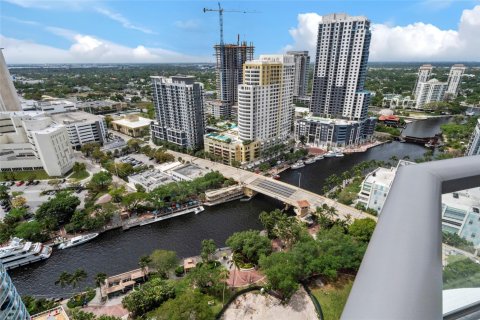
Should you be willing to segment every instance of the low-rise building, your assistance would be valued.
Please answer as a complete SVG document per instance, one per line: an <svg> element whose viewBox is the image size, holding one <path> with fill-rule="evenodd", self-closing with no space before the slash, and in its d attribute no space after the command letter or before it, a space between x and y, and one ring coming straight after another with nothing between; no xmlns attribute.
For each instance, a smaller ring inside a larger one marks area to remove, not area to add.
<svg viewBox="0 0 480 320"><path fill-rule="evenodd" d="M466 153L467 156L478 155L480 155L480 118L478 119L477 120L477 124L472 134Z"/></svg>
<svg viewBox="0 0 480 320"><path fill-rule="evenodd" d="M62 176L73 168L73 153L66 126L56 123L43 112L33 111L27 112L0 112L0 171L18 171L43 169L51 176Z"/></svg>
<svg viewBox="0 0 480 320"><path fill-rule="evenodd" d="M127 107L127 103L118 102L110 100L94 100L96 101L91 101L77 102L77 108L83 111L94 114L107 114L121 111L122 110Z"/></svg>
<svg viewBox="0 0 480 320"><path fill-rule="evenodd" d="M67 129L70 141L74 148L78 148L87 143L97 143L101 145L106 141L107 135L107 128L105 120L102 116L98 116L82 111L76 112L62 113L50 115L56 123L63 124Z"/></svg>
<svg viewBox="0 0 480 320"><path fill-rule="evenodd" d="M326 148L329 147L345 147L357 145L371 138L373 134L376 121L376 118L367 118L366 120L360 121L325 118L314 116L308 116L301 119L297 119L295 123L295 140L300 141L304 137L307 145Z"/></svg>
<svg viewBox="0 0 480 320"><path fill-rule="evenodd" d="M480 248L480 188L466 190L442 195L442 230L447 232L456 233L461 237L473 243L475 247Z"/></svg>
<svg viewBox="0 0 480 320"><path fill-rule="evenodd" d="M39 101L37 104L37 109L44 112L48 114L52 114L69 112L76 111L77 109L76 104L73 102L68 100L60 99L54 99L50 98L44 101Z"/></svg>
<svg viewBox="0 0 480 320"><path fill-rule="evenodd" d="M128 179L128 184L134 189L136 184L140 185L148 192L150 192L159 186L167 184L175 181L171 176L165 173L155 169L151 169L138 174L129 176Z"/></svg>
<svg viewBox="0 0 480 320"><path fill-rule="evenodd" d="M382 105L383 107L387 107L391 109L402 108L412 108L415 106L416 100L411 98L410 96L403 96L399 94L385 94L383 98Z"/></svg>
<svg viewBox="0 0 480 320"><path fill-rule="evenodd" d="M120 119L111 122L112 128L113 130L118 131L126 135L134 137L141 137L148 134L149 130L152 120L147 118L141 117L137 115L128 115Z"/></svg>
<svg viewBox="0 0 480 320"><path fill-rule="evenodd" d="M169 171L169 172L175 181L190 181L203 176L207 173L207 171L193 164L188 163L174 168Z"/></svg>
<svg viewBox="0 0 480 320"><path fill-rule="evenodd" d="M231 165L235 162L242 163L248 163L254 161L260 157L260 141L243 141L239 139L237 130L233 129L224 132L216 133L209 133L204 136L204 151L214 156L224 164Z"/></svg>

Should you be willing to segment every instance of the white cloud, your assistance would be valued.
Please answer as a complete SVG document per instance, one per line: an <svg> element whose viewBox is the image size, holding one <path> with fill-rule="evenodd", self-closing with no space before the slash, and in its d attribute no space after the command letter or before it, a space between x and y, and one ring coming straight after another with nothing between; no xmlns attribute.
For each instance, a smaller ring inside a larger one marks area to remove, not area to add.
<svg viewBox="0 0 480 320"><path fill-rule="evenodd" d="M480 61L480 4L471 9L463 11L460 20L458 30L443 30L433 25L419 22L403 26L392 26L388 24L372 24L372 39L370 49L370 61ZM298 26L289 31L295 43L286 46L284 50L296 49L301 50L309 50L314 58L318 25L322 17L315 13L298 14Z"/></svg>
<svg viewBox="0 0 480 320"><path fill-rule="evenodd" d="M103 8L95 8L96 11L101 14L115 21L120 23L124 28L135 30L148 34L155 34L155 32L147 28L139 26L133 24L126 18L119 13L113 12L107 9Z"/></svg>
<svg viewBox="0 0 480 320"><path fill-rule="evenodd" d="M191 20L176 20L174 24L176 28L187 30L196 30L200 27L200 23L199 21L194 19L189 19Z"/></svg>
<svg viewBox="0 0 480 320"><path fill-rule="evenodd" d="M91 5L94 0L67 0L63 1L59 0L1 0L25 8L35 8L47 10L54 10L63 9L78 10L87 5Z"/></svg>
<svg viewBox="0 0 480 320"><path fill-rule="evenodd" d="M148 48L142 45L132 48L118 44L89 35L75 34L71 34L74 31L57 28L50 28L52 32L56 32L73 42L68 49L61 49L37 43L30 41L11 38L0 35L0 47L4 47L4 53L7 63L11 64L32 63L156 63L179 62L210 62L212 58L207 56L192 56L160 48Z"/></svg>

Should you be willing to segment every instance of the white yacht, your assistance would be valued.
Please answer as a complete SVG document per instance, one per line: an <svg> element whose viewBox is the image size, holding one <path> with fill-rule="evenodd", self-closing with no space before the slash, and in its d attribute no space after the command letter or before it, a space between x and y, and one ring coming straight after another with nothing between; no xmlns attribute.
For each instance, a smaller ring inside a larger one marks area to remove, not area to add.
<svg viewBox="0 0 480 320"><path fill-rule="evenodd" d="M312 158L310 158L306 160L305 159L305 164L311 164L316 162L316 160L313 156Z"/></svg>
<svg viewBox="0 0 480 320"><path fill-rule="evenodd" d="M328 151L324 156L325 158L336 157L336 153L333 151Z"/></svg>
<svg viewBox="0 0 480 320"><path fill-rule="evenodd" d="M11 269L49 258L52 252L52 248L41 243L34 243L15 237L10 242L7 246L0 248L0 260L3 264L7 270Z"/></svg>
<svg viewBox="0 0 480 320"><path fill-rule="evenodd" d="M90 233L92 234L80 235L82 236L77 236L68 240L65 242L61 243L58 247L60 249L65 249L82 244L93 239L99 235L99 233Z"/></svg>
<svg viewBox="0 0 480 320"><path fill-rule="evenodd" d="M324 159L324 156L322 155L318 155L313 158L316 160L316 161Z"/></svg>
<svg viewBox="0 0 480 320"><path fill-rule="evenodd" d="M298 160L296 163L291 166L291 169L298 169L304 167L305 167L305 165L303 161L302 160Z"/></svg>
<svg viewBox="0 0 480 320"><path fill-rule="evenodd" d="M335 157L344 157L344 154L341 152L336 152L335 155Z"/></svg>

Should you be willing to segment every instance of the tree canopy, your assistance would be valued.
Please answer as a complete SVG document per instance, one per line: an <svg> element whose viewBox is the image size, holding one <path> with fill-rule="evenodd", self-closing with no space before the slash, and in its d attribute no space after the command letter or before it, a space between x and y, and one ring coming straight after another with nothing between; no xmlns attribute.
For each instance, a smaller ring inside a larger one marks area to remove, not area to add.
<svg viewBox="0 0 480 320"><path fill-rule="evenodd" d="M36 219L45 223L51 231L59 226L69 222L75 211L76 207L80 204L80 200L67 191L59 192L52 198L43 203L38 209L36 215Z"/></svg>
<svg viewBox="0 0 480 320"><path fill-rule="evenodd" d="M233 253L241 254L244 262L248 262L256 264L258 263L259 259L262 255L268 255L271 251L271 245L270 240L266 237L262 236L259 231L251 230L247 230L249 231L236 232L226 240L226 244L235 252Z"/></svg>

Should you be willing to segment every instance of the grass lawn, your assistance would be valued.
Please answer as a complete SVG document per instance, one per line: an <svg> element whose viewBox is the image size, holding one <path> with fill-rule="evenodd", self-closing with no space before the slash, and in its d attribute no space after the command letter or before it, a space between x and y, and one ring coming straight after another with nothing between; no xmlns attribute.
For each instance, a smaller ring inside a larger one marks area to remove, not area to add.
<svg viewBox="0 0 480 320"><path fill-rule="evenodd" d="M88 178L90 175L88 171L84 170L81 171L72 173L68 178L70 179L81 180Z"/></svg>
<svg viewBox="0 0 480 320"><path fill-rule="evenodd" d="M467 259L469 258L461 254L457 254L459 255L448 255L447 258L447 263L449 264L462 260Z"/></svg>
<svg viewBox="0 0 480 320"><path fill-rule="evenodd" d="M353 277L346 278L342 276L338 281L333 283L329 283L324 286L320 288L311 288L312 292L319 302L321 306L323 314L325 320L335 320L340 319L341 314L345 305L353 283Z"/></svg>
<svg viewBox="0 0 480 320"><path fill-rule="evenodd" d="M8 181L13 179L14 180L20 181L21 180L25 181L32 180L40 180L53 179L43 170L34 170L32 171L27 171L5 172L0 172L0 181Z"/></svg>

